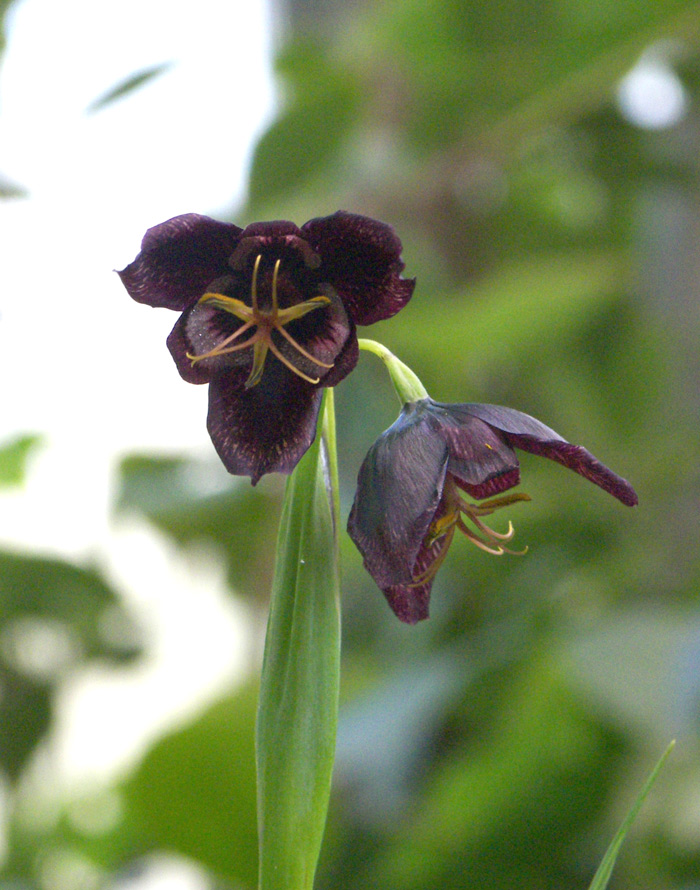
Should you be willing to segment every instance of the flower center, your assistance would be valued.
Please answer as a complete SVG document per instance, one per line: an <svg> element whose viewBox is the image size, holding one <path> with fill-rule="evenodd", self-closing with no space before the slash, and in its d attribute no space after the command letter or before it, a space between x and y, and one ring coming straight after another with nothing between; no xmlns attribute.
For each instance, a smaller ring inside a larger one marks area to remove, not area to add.
<svg viewBox="0 0 700 890"><path fill-rule="evenodd" d="M531 501L530 496L524 493L514 493L475 504L465 501L459 494L453 480L449 477L445 484L446 512L432 522L424 543L429 548L445 537L443 545L437 556L425 571L415 576L410 586L420 586L432 580L445 558L457 528L478 548L490 554L499 556L506 554L522 556L527 552L527 547L520 551L514 551L505 546L513 539L515 532L512 522L508 522L508 530L504 533L499 533L482 521L482 517L487 516L502 508L520 501ZM471 522L476 530L467 525L467 521Z"/></svg>
<svg viewBox="0 0 700 890"><path fill-rule="evenodd" d="M193 365L199 361L224 355L253 347L253 361L250 373L244 385L247 390L261 381L268 350L295 374L311 384L319 383L320 378L307 375L279 350L272 338L273 331L278 332L300 356L322 368L329 369L334 365L325 363L314 357L297 342L285 328L288 323L329 304L331 300L322 294L287 308L279 309L278 292L278 282L281 259L276 259L273 270L271 289L271 309L264 309L259 306L258 295L258 276L262 255L258 254L254 263L251 286L251 307L236 298L212 292L205 293L198 302L211 304L216 308L232 314L244 323L234 333L226 337L212 349L205 353L196 355L186 353ZM240 337L250 331L254 331L251 336L238 343Z"/></svg>

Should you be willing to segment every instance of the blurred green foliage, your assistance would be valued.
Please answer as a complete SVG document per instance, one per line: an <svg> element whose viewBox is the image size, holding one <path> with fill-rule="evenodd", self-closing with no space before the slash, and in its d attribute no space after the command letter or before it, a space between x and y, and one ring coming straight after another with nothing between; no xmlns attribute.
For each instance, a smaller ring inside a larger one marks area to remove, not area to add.
<svg viewBox="0 0 700 890"><path fill-rule="evenodd" d="M117 596L94 567L73 565L61 560L0 550L0 765L2 778L14 783L18 781L30 757L49 730L54 716L54 699L61 681L76 667L95 659L123 663L137 654L134 629ZM34 436L21 436L0 447L0 487L19 486L23 480L28 457L40 441ZM119 623L123 632L119 639L106 634L104 620L109 615L113 628Z"/></svg>
<svg viewBox="0 0 700 890"><path fill-rule="evenodd" d="M288 28L276 58L283 104L253 157L248 206L235 215L236 223L267 218L305 220L343 207L393 223L402 238L408 274L419 278L414 300L399 316L366 332L399 353L439 400L497 402L532 413L633 481L641 504L631 512L572 474L529 455L522 456L523 486L534 500L513 510L517 541L531 548L524 559L492 559L458 540L435 581L431 620L411 629L397 624L347 539L343 540L343 696L334 797L317 887L349 890L586 889L610 839L667 741L677 735L679 745L625 845L610 887L654 890L700 888L700 633L698 536L700 371L700 198L700 3L672 0L377 0L345 7L311 29ZM223 887L247 890L256 884L252 738L254 692L246 686L158 744L117 790L124 802L122 820L97 838L82 835L66 816L37 830L10 818L10 848L0 886L40 887L37 849L78 849L104 880L154 851L174 852L202 864ZM130 457L121 465L119 510L138 511L181 547L204 541L219 555L232 589L264 617L281 487L272 479L255 488L184 460ZM2 556L2 640L18 608L61 623L95 656L95 611L111 597L91 571L7 556ZM399 408L375 358L364 355L356 372L336 390L345 516L363 453ZM2 677L2 767L14 781L50 722L50 689L7 664ZM621 80L640 60L652 58L684 88L685 112L665 127L644 128L624 113L616 95Z"/></svg>
<svg viewBox="0 0 700 890"><path fill-rule="evenodd" d="M19 486L23 483L28 463L32 453L41 443L40 437L31 435L15 436L11 441L0 444L0 489L3 488Z"/></svg>

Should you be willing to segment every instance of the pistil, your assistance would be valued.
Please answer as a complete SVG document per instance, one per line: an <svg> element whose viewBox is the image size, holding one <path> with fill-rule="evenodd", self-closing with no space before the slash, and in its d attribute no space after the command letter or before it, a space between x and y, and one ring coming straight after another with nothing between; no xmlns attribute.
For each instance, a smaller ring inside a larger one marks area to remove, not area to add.
<svg viewBox="0 0 700 890"><path fill-rule="evenodd" d="M282 353L272 339L272 334L275 330L305 359L322 368L329 369L334 365L320 361L312 355L285 329L285 325L315 310L330 305L330 299L324 295L318 295L292 306L280 310L278 295L278 282L281 259L276 260L273 269L271 291L271 310L260 309L258 298L258 278L262 255L258 253L254 263L251 285L251 307L236 298L213 292L207 292L199 300L200 304L208 303L221 310L233 315L243 321L243 325L208 352L196 355L186 353L193 365L202 360L221 356L253 347L253 360L251 370L244 385L247 390L261 381L268 351L297 376L312 384L317 384L321 378L307 375ZM241 336L255 328L251 336L241 342L237 342Z"/></svg>

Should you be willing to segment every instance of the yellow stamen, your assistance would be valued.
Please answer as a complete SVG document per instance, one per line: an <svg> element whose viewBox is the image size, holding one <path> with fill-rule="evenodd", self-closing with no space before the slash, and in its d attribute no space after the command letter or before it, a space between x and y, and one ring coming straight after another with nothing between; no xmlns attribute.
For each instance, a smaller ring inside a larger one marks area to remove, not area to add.
<svg viewBox="0 0 700 890"><path fill-rule="evenodd" d="M481 516L490 515L496 510L514 503L524 501L531 502L531 497L525 493L518 492L485 501L478 504L471 504L465 501L461 498L458 498L458 502L463 510L473 515Z"/></svg>
<svg viewBox="0 0 700 890"><path fill-rule="evenodd" d="M257 281L259 268L262 258L262 254L257 254L254 264L251 287L251 299L252 309L255 314L258 314L257 291ZM273 307L275 303L275 287L276 281L273 276Z"/></svg>
<svg viewBox="0 0 700 890"><path fill-rule="evenodd" d="M433 521L430 527L426 541L426 545L429 547L451 530L459 518L459 512L455 511L446 514Z"/></svg>
<svg viewBox="0 0 700 890"><path fill-rule="evenodd" d="M454 479L448 475L443 492L447 512L433 521L423 543L424 547L430 548L443 538L445 539L437 556L428 568L414 577L408 587L418 587L431 581L434 577L445 558L457 528L476 546L485 552L495 556L510 555L523 555L528 551L527 547L520 551L515 551L505 546L513 539L515 532L512 522L508 522L507 532L499 533L482 521L481 517L490 515L500 508L522 501L530 501L530 496L524 493L513 493L476 504L470 503L459 496ZM465 520L470 521L477 530L471 529Z"/></svg>
<svg viewBox="0 0 700 890"><path fill-rule="evenodd" d="M312 362L320 366L328 369L332 368L334 363L325 363L314 357L303 348L281 325L277 330L299 353Z"/></svg>
<svg viewBox="0 0 700 890"><path fill-rule="evenodd" d="M503 555L506 550L500 545L490 546L488 542L483 540L468 527L461 518L460 518L457 524L460 529L471 542L480 549L487 553L497 556Z"/></svg>
<svg viewBox="0 0 700 890"><path fill-rule="evenodd" d="M200 298L199 303L210 303L216 308L233 315L243 322L242 326L207 352L194 355L187 352L187 357L194 364L205 359L214 358L252 347L253 351L252 367L244 386L250 388L260 382L268 352L272 354L293 373L311 384L317 384L321 378L307 375L282 353L272 339L273 330L279 333L301 357L322 368L331 369L334 363L325 363L311 354L283 327L292 321L301 318L310 312L330 304L330 299L324 295L318 295L295 305L279 309L278 282L281 260L277 259L273 267L271 289L271 310L260 309L258 297L258 280L262 254L257 254L254 263L251 282L251 306L235 298L213 292L207 292ZM256 328L252 336L242 342L234 342L252 328Z"/></svg>
<svg viewBox="0 0 700 890"><path fill-rule="evenodd" d="M227 346L230 343L248 330L253 326L253 322L247 322L231 335L211 350L202 354L194 355L188 352L186 354L187 358L190 359L193 365L198 361L208 358L230 353L246 347L252 342L252 339L232 347Z"/></svg>
<svg viewBox="0 0 700 890"><path fill-rule="evenodd" d="M443 533L447 538L435 560L430 564L426 570L413 578L411 583L406 586L410 587L417 587L429 582L433 579L446 557L458 523L454 522ZM435 538L429 546L431 546L439 538Z"/></svg>

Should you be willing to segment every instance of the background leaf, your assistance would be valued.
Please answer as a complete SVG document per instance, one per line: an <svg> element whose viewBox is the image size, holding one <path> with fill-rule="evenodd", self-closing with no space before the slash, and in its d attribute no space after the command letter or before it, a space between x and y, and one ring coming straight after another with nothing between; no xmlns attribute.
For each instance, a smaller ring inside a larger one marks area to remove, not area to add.
<svg viewBox="0 0 700 890"><path fill-rule="evenodd" d="M132 622L124 611L115 594L95 569L77 567L63 561L0 551L0 621L2 628L0 651L0 686L4 692L0 700L0 766L10 780L17 780L29 757L50 727L53 714L53 699L61 678L78 664L95 659L124 662L133 658L139 651L139 639ZM120 625L121 633L118 639L105 634L107 617L112 627Z"/></svg>
<svg viewBox="0 0 700 890"><path fill-rule="evenodd" d="M173 62L164 62L147 68L131 75L110 89L91 103L87 109L87 113L94 113L103 109L124 98L170 70L173 66Z"/></svg>
<svg viewBox="0 0 700 890"><path fill-rule="evenodd" d="M27 463L32 453L41 443L41 437L33 435L22 435L0 446L0 488L18 486L24 481Z"/></svg>

